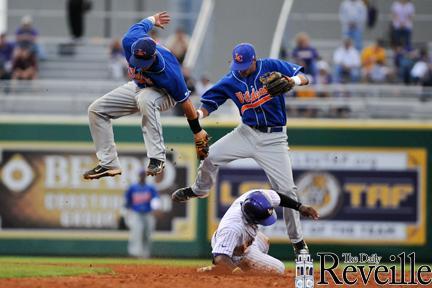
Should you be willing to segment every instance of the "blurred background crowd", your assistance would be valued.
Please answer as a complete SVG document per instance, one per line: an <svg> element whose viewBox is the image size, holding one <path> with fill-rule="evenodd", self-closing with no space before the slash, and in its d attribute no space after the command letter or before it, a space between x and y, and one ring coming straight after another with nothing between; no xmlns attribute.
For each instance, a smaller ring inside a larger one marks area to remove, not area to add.
<svg viewBox="0 0 432 288"><path fill-rule="evenodd" d="M335 91L330 84L360 84L403 85L427 87L432 85L432 59L430 52L428 38L413 42L413 37L416 33L416 2L408 0L387 1L386 11L374 0L339 0L338 11L329 11L338 16L340 36L337 40L333 39L330 46L300 29L286 29L279 58L302 65L314 84L311 88L299 90L290 97L294 99L340 98L352 94L352 91ZM19 91L17 80L51 79L72 80L78 75L88 74L93 67L97 76L89 75L88 80L105 80L122 81L127 80L127 63L123 56L121 36L125 31L101 39L87 36L86 31L89 26L86 22L87 15L99 12L93 10L97 1L83 0L69 0L63 3L66 14L65 21L69 29L69 41L65 36L56 46L57 55L52 58L52 43L44 43L38 39L44 37L44 31L38 27L31 14L22 16L19 26L7 29L15 34L3 32L0 38L0 80L14 80L2 85L5 92ZM179 61L183 63L189 47L193 29L192 21L175 21L168 31L152 30L150 36L173 52ZM222 74L215 77L215 72L209 68L197 69L183 65L183 71L188 87L198 99ZM294 104L287 108L291 116L306 117L320 117L319 107L304 108ZM320 115L326 117L348 117L353 109L344 105L326 110L330 113ZM376 31L379 20L384 18L389 27ZM185 11L193 1L180 1L180 5ZM89 54L89 59L81 56L83 51L92 52L97 51L97 55ZM430 98L427 94L420 97L422 100ZM263 53L259 53L258 57L269 57ZM210 41L213 45L212 49L217 49L217 45ZM80 67L78 62L85 62ZM227 62L225 69L229 67ZM237 38L242 41L242 37Z"/></svg>

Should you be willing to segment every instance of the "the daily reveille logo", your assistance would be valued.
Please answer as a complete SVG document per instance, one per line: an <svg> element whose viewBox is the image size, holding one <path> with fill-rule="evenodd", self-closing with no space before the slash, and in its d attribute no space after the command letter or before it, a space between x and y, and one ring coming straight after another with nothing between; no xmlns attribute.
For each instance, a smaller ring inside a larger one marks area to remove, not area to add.
<svg viewBox="0 0 432 288"><path fill-rule="evenodd" d="M352 285L364 285L368 288L368 284L383 285L395 285L395 287L416 287L429 286L432 282L432 269L430 265L416 265L416 258L414 252L408 254L404 252L396 255L390 255L387 260L375 253L370 254L364 253L355 254L349 253L342 253L341 258L336 254L331 252L320 252L316 254L319 261L319 276L315 286L322 286L326 287L330 284L335 284L342 287L346 287Z"/></svg>

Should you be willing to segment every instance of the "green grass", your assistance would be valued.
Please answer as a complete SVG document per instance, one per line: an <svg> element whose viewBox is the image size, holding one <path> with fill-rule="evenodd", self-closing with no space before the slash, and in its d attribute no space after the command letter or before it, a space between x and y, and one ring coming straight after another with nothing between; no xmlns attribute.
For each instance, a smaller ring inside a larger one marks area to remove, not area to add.
<svg viewBox="0 0 432 288"><path fill-rule="evenodd" d="M196 267L210 265L210 260L201 259L144 259L122 258L99 258L61 257L24 257L0 256L0 278L40 277L70 276L88 274L101 274L114 273L111 268L103 267L105 265L152 265L175 266L187 266Z"/></svg>
<svg viewBox="0 0 432 288"><path fill-rule="evenodd" d="M71 276L89 274L103 274L112 273L112 270L109 268L97 267L96 268L80 266L63 266L55 265L23 263L0 263L0 278L11 278L34 277L44 277L67 276Z"/></svg>

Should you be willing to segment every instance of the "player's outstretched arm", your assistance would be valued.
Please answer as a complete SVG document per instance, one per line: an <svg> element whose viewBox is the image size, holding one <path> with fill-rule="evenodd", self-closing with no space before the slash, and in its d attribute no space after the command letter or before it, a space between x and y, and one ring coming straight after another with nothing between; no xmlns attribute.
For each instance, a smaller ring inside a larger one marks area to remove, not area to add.
<svg viewBox="0 0 432 288"><path fill-rule="evenodd" d="M319 215L317 211L313 208L309 206L304 205L297 201L291 198L286 195L276 192L279 196L280 198L280 202L279 206L288 208L293 209L299 211L302 216L314 219L314 220L318 220L319 219Z"/></svg>
<svg viewBox="0 0 432 288"><path fill-rule="evenodd" d="M190 127L194 135L194 140L196 148L197 155L200 160L204 159L208 156L209 148L209 137L206 131L201 128L199 121L199 114L195 108L191 100L188 98L187 100L181 103L184 112L188 121Z"/></svg>

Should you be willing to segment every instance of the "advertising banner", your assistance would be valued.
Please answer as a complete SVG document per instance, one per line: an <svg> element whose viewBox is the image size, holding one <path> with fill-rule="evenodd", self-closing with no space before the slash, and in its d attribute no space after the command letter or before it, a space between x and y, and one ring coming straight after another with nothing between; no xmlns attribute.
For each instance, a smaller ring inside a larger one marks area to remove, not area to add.
<svg viewBox="0 0 432 288"><path fill-rule="evenodd" d="M120 145L118 149L123 172L121 176L103 178L91 181L82 179L82 173L97 163L92 146L88 145L54 143L34 145L26 144L15 145L0 143L0 238L17 237L79 238L92 239L127 239L127 233L120 231L120 218L127 215L124 211L124 194L128 186L137 181L139 170L148 165L146 154L142 145ZM196 238L196 220L194 202L183 205L172 205L171 194L177 188L186 186L195 174L195 159L188 159L195 154L192 146L179 144L170 146L164 174L160 177L147 177L147 182L155 185L162 200L162 216L157 218L155 239L164 240L190 240Z"/></svg>
<svg viewBox="0 0 432 288"><path fill-rule="evenodd" d="M422 149L344 148L295 148L291 154L294 179L297 186L300 202L316 207L321 216L320 222L303 219L302 226L306 240L312 243L402 244L423 245L426 239L426 151ZM272 189L264 172L252 159L233 162L220 169L215 189L212 193L209 203L209 236L215 231L218 222L235 198L250 189ZM277 209L279 220L275 225L263 228L263 232L277 242L288 242L285 225L282 219L282 209Z"/></svg>

